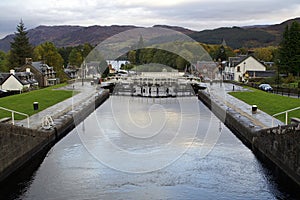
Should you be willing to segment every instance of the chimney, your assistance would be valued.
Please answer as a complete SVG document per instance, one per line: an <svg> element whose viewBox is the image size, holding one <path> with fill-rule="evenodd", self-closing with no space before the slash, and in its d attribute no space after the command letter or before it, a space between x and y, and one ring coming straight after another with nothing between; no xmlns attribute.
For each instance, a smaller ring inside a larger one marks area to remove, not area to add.
<svg viewBox="0 0 300 200"><path fill-rule="evenodd" d="M25 64L27 64L31 65L32 63L32 58L25 58Z"/></svg>
<svg viewBox="0 0 300 200"><path fill-rule="evenodd" d="M16 70L12 69L10 70L10 74L15 75L15 71Z"/></svg>
<svg viewBox="0 0 300 200"><path fill-rule="evenodd" d="M26 72L29 73L30 73L30 68L26 68Z"/></svg>

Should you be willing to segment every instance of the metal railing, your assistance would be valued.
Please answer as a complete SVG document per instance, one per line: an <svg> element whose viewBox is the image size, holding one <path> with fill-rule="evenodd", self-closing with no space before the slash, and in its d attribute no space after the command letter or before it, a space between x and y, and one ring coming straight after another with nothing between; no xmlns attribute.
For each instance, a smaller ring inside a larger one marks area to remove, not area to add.
<svg viewBox="0 0 300 200"><path fill-rule="evenodd" d="M15 125L14 115L15 113L21 115L28 117L27 118L27 127L29 128L30 127L29 122L29 115L24 113L23 113L13 110L2 107L0 107L0 109L10 112L11 112L12 124Z"/></svg>
<svg viewBox="0 0 300 200"><path fill-rule="evenodd" d="M278 113L277 113L273 115L272 116L272 128L274 125L274 117L282 114L285 114L285 123L287 126L288 122L288 113L292 111L294 111L300 109L300 107L296 107L298 108L295 108L288 110Z"/></svg>

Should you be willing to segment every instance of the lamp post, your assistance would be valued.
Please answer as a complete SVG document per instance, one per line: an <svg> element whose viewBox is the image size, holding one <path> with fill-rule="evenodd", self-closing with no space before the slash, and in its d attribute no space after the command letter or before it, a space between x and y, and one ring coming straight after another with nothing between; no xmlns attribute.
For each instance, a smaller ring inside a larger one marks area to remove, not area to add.
<svg viewBox="0 0 300 200"><path fill-rule="evenodd" d="M242 63L244 64L243 73L243 84L245 81L245 77L244 79L245 75L245 68L246 62Z"/></svg>

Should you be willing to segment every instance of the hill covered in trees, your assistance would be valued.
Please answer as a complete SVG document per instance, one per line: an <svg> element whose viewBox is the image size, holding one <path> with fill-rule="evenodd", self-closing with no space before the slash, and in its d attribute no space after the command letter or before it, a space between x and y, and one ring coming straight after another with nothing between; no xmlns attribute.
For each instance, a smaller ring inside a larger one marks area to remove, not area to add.
<svg viewBox="0 0 300 200"><path fill-rule="evenodd" d="M292 21L300 22L300 18L296 18L284 22L280 24L272 25L261 25L245 27L224 27L211 30L197 31L190 30L182 27L161 25L155 25L154 27L166 28L181 32L191 37L199 42L209 44L220 44L224 38L227 44L227 45L234 49L243 47L250 48L260 47L272 45L278 45L281 39L281 35L287 24L291 24ZM28 36L31 44L36 46L47 41L54 43L58 47L62 47L75 46L87 43L94 45L96 45L103 41L109 37L124 31L140 27L132 26L123 26L114 25L110 26L91 26L87 27L77 26L39 26L33 29L28 30ZM10 50L10 43L13 39L13 33L0 40L0 50L6 51L6 52Z"/></svg>

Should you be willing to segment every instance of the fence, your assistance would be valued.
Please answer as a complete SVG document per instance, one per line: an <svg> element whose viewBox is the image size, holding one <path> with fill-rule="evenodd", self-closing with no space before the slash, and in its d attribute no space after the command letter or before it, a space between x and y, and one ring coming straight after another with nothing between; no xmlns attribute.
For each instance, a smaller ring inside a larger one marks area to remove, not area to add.
<svg viewBox="0 0 300 200"><path fill-rule="evenodd" d="M2 107L0 107L0 109L5 110L9 112L11 112L12 123L14 126L15 119L14 121L14 117L15 113L21 115L28 117L27 118L27 127L29 128L30 127L29 122L29 115L27 115L27 114L16 111Z"/></svg>
<svg viewBox="0 0 300 200"><path fill-rule="evenodd" d="M275 85L271 85L273 89L273 90L269 92L280 95L284 96L288 96L300 98L300 88L294 87L284 87ZM254 82L249 82L245 84L246 83L237 82L225 80L224 82L226 82L242 86L249 86L258 89L260 84L252 83Z"/></svg>
<svg viewBox="0 0 300 200"><path fill-rule="evenodd" d="M274 117L282 114L285 114L285 123L287 126L288 122L288 113L292 111L294 111L300 109L300 107L296 107L298 108L295 108L281 112L276 114L272 115L272 126L273 128L273 123Z"/></svg>

